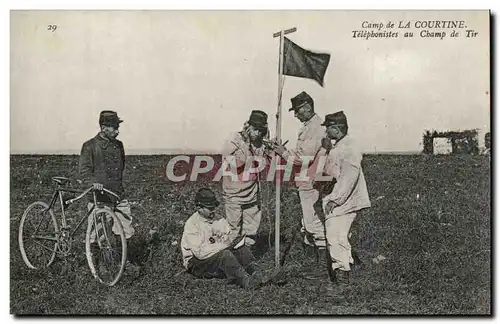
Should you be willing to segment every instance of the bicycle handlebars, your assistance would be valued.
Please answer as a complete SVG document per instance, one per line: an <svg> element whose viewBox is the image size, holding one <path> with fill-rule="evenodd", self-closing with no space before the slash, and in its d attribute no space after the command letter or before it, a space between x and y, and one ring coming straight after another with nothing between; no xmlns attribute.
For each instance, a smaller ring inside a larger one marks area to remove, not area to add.
<svg viewBox="0 0 500 324"><path fill-rule="evenodd" d="M103 188L103 191L109 194L110 194L116 198L118 199L116 200L121 200L121 198L115 193L105 188Z"/></svg>
<svg viewBox="0 0 500 324"><path fill-rule="evenodd" d="M92 187L90 187L90 188L84 191L78 196L74 198L67 201L66 202L68 205L73 203L81 199L89 193L93 191L98 191ZM119 201L122 199L115 193L105 188L103 188L101 192L105 192L115 197Z"/></svg>

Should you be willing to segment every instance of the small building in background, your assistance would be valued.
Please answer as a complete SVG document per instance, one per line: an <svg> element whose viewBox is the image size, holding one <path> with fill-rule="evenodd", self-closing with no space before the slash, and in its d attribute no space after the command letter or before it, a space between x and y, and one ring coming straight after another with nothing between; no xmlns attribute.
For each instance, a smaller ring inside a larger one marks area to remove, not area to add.
<svg viewBox="0 0 500 324"><path fill-rule="evenodd" d="M433 142L433 154L451 154L453 151L452 147L451 142L449 139L445 138L435 138Z"/></svg>
<svg viewBox="0 0 500 324"><path fill-rule="evenodd" d="M472 130L439 132L434 130L433 132L427 130L423 135L423 143L424 147L423 152L425 154L470 154L475 155L479 154L478 136L478 132L477 128Z"/></svg>

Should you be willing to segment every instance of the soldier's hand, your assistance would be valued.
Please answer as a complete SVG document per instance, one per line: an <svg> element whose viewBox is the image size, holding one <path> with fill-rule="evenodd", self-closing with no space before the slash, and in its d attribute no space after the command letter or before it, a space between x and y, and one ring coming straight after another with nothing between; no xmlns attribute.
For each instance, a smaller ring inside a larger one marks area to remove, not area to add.
<svg viewBox="0 0 500 324"><path fill-rule="evenodd" d="M283 156L286 151L287 151L284 145L281 145L275 142L272 144L274 144L273 151L277 154L281 156Z"/></svg>
<svg viewBox="0 0 500 324"><path fill-rule="evenodd" d="M249 128L250 126L248 122L246 122L243 127L241 134L245 142L247 142L249 139L249 133L248 135Z"/></svg>
<svg viewBox="0 0 500 324"><path fill-rule="evenodd" d="M329 201L326 205L325 208L324 213L325 211L325 216L331 213L336 206L336 205L333 201Z"/></svg>
<svg viewBox="0 0 500 324"><path fill-rule="evenodd" d="M99 183L93 183L92 187L93 187L94 190L103 191L103 184Z"/></svg>
<svg viewBox="0 0 500 324"><path fill-rule="evenodd" d="M327 137L323 137L325 138L322 138L321 143L322 147L326 150L328 151L332 149L333 145L332 147L331 139Z"/></svg>

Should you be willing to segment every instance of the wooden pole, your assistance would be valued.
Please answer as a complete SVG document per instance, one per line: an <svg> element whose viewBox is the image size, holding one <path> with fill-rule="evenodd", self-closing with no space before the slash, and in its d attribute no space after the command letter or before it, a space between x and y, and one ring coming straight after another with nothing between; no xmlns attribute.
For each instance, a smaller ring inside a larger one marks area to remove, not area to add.
<svg viewBox="0 0 500 324"><path fill-rule="evenodd" d="M281 103L283 86L283 65L284 35L290 33L294 32L298 29L294 28L283 30L273 34L273 37L280 37L279 50L279 60L278 62L279 66L278 89L278 105L276 117L276 139L277 143L281 144L281 123L282 107ZM275 267L278 268L280 267L280 208L281 186L280 180L277 172L276 174L276 197L275 220ZM275 159L276 167L280 161L280 157L276 154Z"/></svg>

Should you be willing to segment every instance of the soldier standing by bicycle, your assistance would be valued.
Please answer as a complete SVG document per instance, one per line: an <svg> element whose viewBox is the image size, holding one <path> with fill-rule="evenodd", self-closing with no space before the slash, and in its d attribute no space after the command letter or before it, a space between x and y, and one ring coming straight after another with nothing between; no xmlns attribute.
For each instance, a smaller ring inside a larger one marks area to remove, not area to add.
<svg viewBox="0 0 500 324"><path fill-rule="evenodd" d="M98 191L96 193L98 202L114 206L116 215L121 222L127 240L134 235L133 219L131 213L130 203L126 200L122 200L115 206L111 197L101 191L103 187L108 189L116 193L123 198L124 189L122 181L125 164L125 154L122 142L116 139L119 133L119 125L122 121L114 111L105 110L101 112L99 118L100 132L94 137L83 144L79 160L79 173L84 186L91 186ZM118 232L115 223L113 226L113 231L116 235ZM95 237L91 237L91 242L95 241ZM89 203L89 209L92 208L92 203Z"/></svg>

